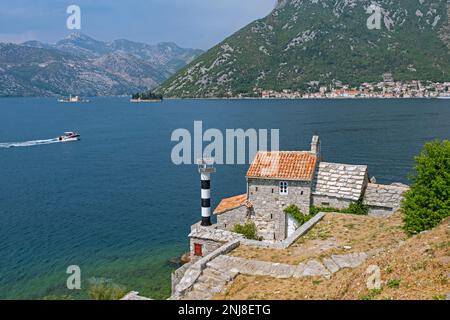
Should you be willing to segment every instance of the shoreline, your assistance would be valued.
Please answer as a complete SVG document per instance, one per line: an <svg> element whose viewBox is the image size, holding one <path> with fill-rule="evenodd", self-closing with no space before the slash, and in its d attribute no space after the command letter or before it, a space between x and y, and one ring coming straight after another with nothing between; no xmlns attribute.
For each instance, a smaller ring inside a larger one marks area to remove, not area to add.
<svg viewBox="0 0 450 320"><path fill-rule="evenodd" d="M164 100L233 100L250 100L273 101L295 101L302 100L300 101L311 100L450 100L450 97L388 97L390 98L382 97L338 97L332 98L328 97L320 98L316 97L312 98L272 98L250 97L231 97L227 98L223 97L167 97L162 100L136 101L127 100L130 103L153 103L164 102ZM1 99L51 99L54 97L42 96L10 96L8 97L4 96L0 98ZM92 96L91 99L104 98L128 98L123 96ZM93 102L89 100L88 102Z"/></svg>
<svg viewBox="0 0 450 320"><path fill-rule="evenodd" d="M300 100L357 100L446 100L450 99L450 98L430 97L406 97L408 98L400 97L385 98L383 97L345 97L327 98L329 97L321 98L272 98L250 97L232 97L228 98L218 97L202 98L188 97L184 98L174 97L168 97L163 100L255 100L268 101L277 100L277 101L281 100L285 101Z"/></svg>

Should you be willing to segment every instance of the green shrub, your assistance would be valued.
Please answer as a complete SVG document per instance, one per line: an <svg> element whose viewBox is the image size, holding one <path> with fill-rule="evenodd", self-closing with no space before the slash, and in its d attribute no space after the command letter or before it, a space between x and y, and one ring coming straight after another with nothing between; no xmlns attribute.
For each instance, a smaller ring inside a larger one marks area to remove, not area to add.
<svg viewBox="0 0 450 320"><path fill-rule="evenodd" d="M382 290L383 289L371 289L367 295L363 295L358 299L363 300L371 300L377 296L377 295L381 294Z"/></svg>
<svg viewBox="0 0 450 320"><path fill-rule="evenodd" d="M369 206L365 205L362 200L358 200L360 201L350 203L349 208L342 211L342 213L346 213L358 215L368 215L369 211Z"/></svg>
<svg viewBox="0 0 450 320"><path fill-rule="evenodd" d="M424 148L420 155L415 158L415 175L411 177L413 183L410 190L406 192L402 207L404 214L404 230L411 235L433 228L445 218L450 215L450 140L445 140L441 142L436 141L425 144Z"/></svg>
<svg viewBox="0 0 450 320"><path fill-rule="evenodd" d="M319 207L311 206L310 209L310 214L315 215L319 213L320 212L340 212L341 210L339 209L327 207Z"/></svg>
<svg viewBox="0 0 450 320"><path fill-rule="evenodd" d="M399 288L401 280L399 279L392 279L387 282L387 287L392 288Z"/></svg>
<svg viewBox="0 0 450 320"><path fill-rule="evenodd" d="M321 209L317 207L313 206L311 206L310 209L310 214L316 215L317 214L322 211L321 210Z"/></svg>
<svg viewBox="0 0 450 320"><path fill-rule="evenodd" d="M327 207L316 207L312 206L310 209L310 214L314 214L314 215L320 212L332 212L349 214L362 215L368 215L369 211L369 206L365 205L362 200L358 200L357 202L351 202L348 208L342 209L333 208Z"/></svg>
<svg viewBox="0 0 450 320"><path fill-rule="evenodd" d="M244 225L237 224L233 226L233 232L241 234L246 238L252 240L257 240L261 241L263 239L262 238L257 236L257 229L255 224L253 223L248 223Z"/></svg>
<svg viewBox="0 0 450 320"><path fill-rule="evenodd" d="M95 281L90 287L88 292L91 299L96 300L118 300L124 297L127 292L125 288L111 282L107 280L100 279Z"/></svg>
<svg viewBox="0 0 450 320"><path fill-rule="evenodd" d="M314 215L311 214L311 213L308 215L303 214L297 206L293 204L292 204L285 208L283 212L289 215L296 220L299 224L300 225L302 225L311 219Z"/></svg>

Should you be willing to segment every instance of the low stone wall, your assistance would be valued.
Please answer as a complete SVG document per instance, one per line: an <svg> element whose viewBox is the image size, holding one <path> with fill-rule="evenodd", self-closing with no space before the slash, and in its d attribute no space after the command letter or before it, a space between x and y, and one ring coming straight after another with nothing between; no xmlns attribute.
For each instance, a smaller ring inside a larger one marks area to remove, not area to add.
<svg viewBox="0 0 450 320"><path fill-rule="evenodd" d="M188 269L192 266L193 262L194 261L192 261L183 265L179 268L173 272L172 271L171 278L171 292L175 292L175 288L179 283L185 274Z"/></svg>
<svg viewBox="0 0 450 320"><path fill-rule="evenodd" d="M299 238L309 231L312 227L324 218L325 214L325 213L321 212L317 214L312 218L295 231L291 236L282 242L283 246L283 248L287 248Z"/></svg>
<svg viewBox="0 0 450 320"><path fill-rule="evenodd" d="M223 255L228 253L239 246L241 240L237 239L239 240L234 240L222 246L213 252L206 256L202 258L188 267L185 271L183 276L176 285L173 285L174 289L172 292L171 300L176 299L185 294L189 291L200 276L202 272L206 267L207 263L219 256ZM180 270L180 274L183 270L177 269Z"/></svg>
<svg viewBox="0 0 450 320"><path fill-rule="evenodd" d="M317 195L313 194L312 198L313 204L316 207L325 207L339 209L344 209L348 208L352 201L348 199L339 198L330 196L322 195Z"/></svg>
<svg viewBox="0 0 450 320"><path fill-rule="evenodd" d="M288 238L283 241L277 242L261 241L251 240L245 239L241 240L241 244L249 246L253 246L263 248L279 249L283 249L287 248L295 242L295 241L306 233L326 215L322 212L317 214L307 222L300 227Z"/></svg>

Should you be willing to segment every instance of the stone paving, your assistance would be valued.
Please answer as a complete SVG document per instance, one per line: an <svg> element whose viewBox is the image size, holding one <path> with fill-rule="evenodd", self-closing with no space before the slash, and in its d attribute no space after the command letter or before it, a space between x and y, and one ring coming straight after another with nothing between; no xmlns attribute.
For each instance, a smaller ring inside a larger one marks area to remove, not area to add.
<svg viewBox="0 0 450 320"><path fill-rule="evenodd" d="M354 253L338 255L333 255L320 261L317 259L312 259L297 265L292 265L262 261L253 260L225 255L221 255L207 263L206 267L196 281L191 290L181 297L181 299L192 300L203 300L210 299L215 295L223 291L226 285L233 280L239 274L247 275L266 276L277 278L296 278L318 276L322 276L328 279L335 273L344 268L356 268L376 252L367 253L362 252L360 253Z"/></svg>

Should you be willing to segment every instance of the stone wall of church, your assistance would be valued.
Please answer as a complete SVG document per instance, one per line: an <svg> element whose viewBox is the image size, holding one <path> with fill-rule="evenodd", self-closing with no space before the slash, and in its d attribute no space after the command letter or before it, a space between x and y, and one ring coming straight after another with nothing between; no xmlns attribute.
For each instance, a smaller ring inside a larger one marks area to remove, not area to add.
<svg viewBox="0 0 450 320"><path fill-rule="evenodd" d="M280 241L286 238L287 227L286 214L282 211L289 205L294 204L298 206L303 213L308 214L311 204L311 182L295 181L286 181L288 184L288 194L280 194L280 180L248 178L248 192L249 200L253 206L253 211L250 218L255 222L260 235L266 240L273 240Z"/></svg>

